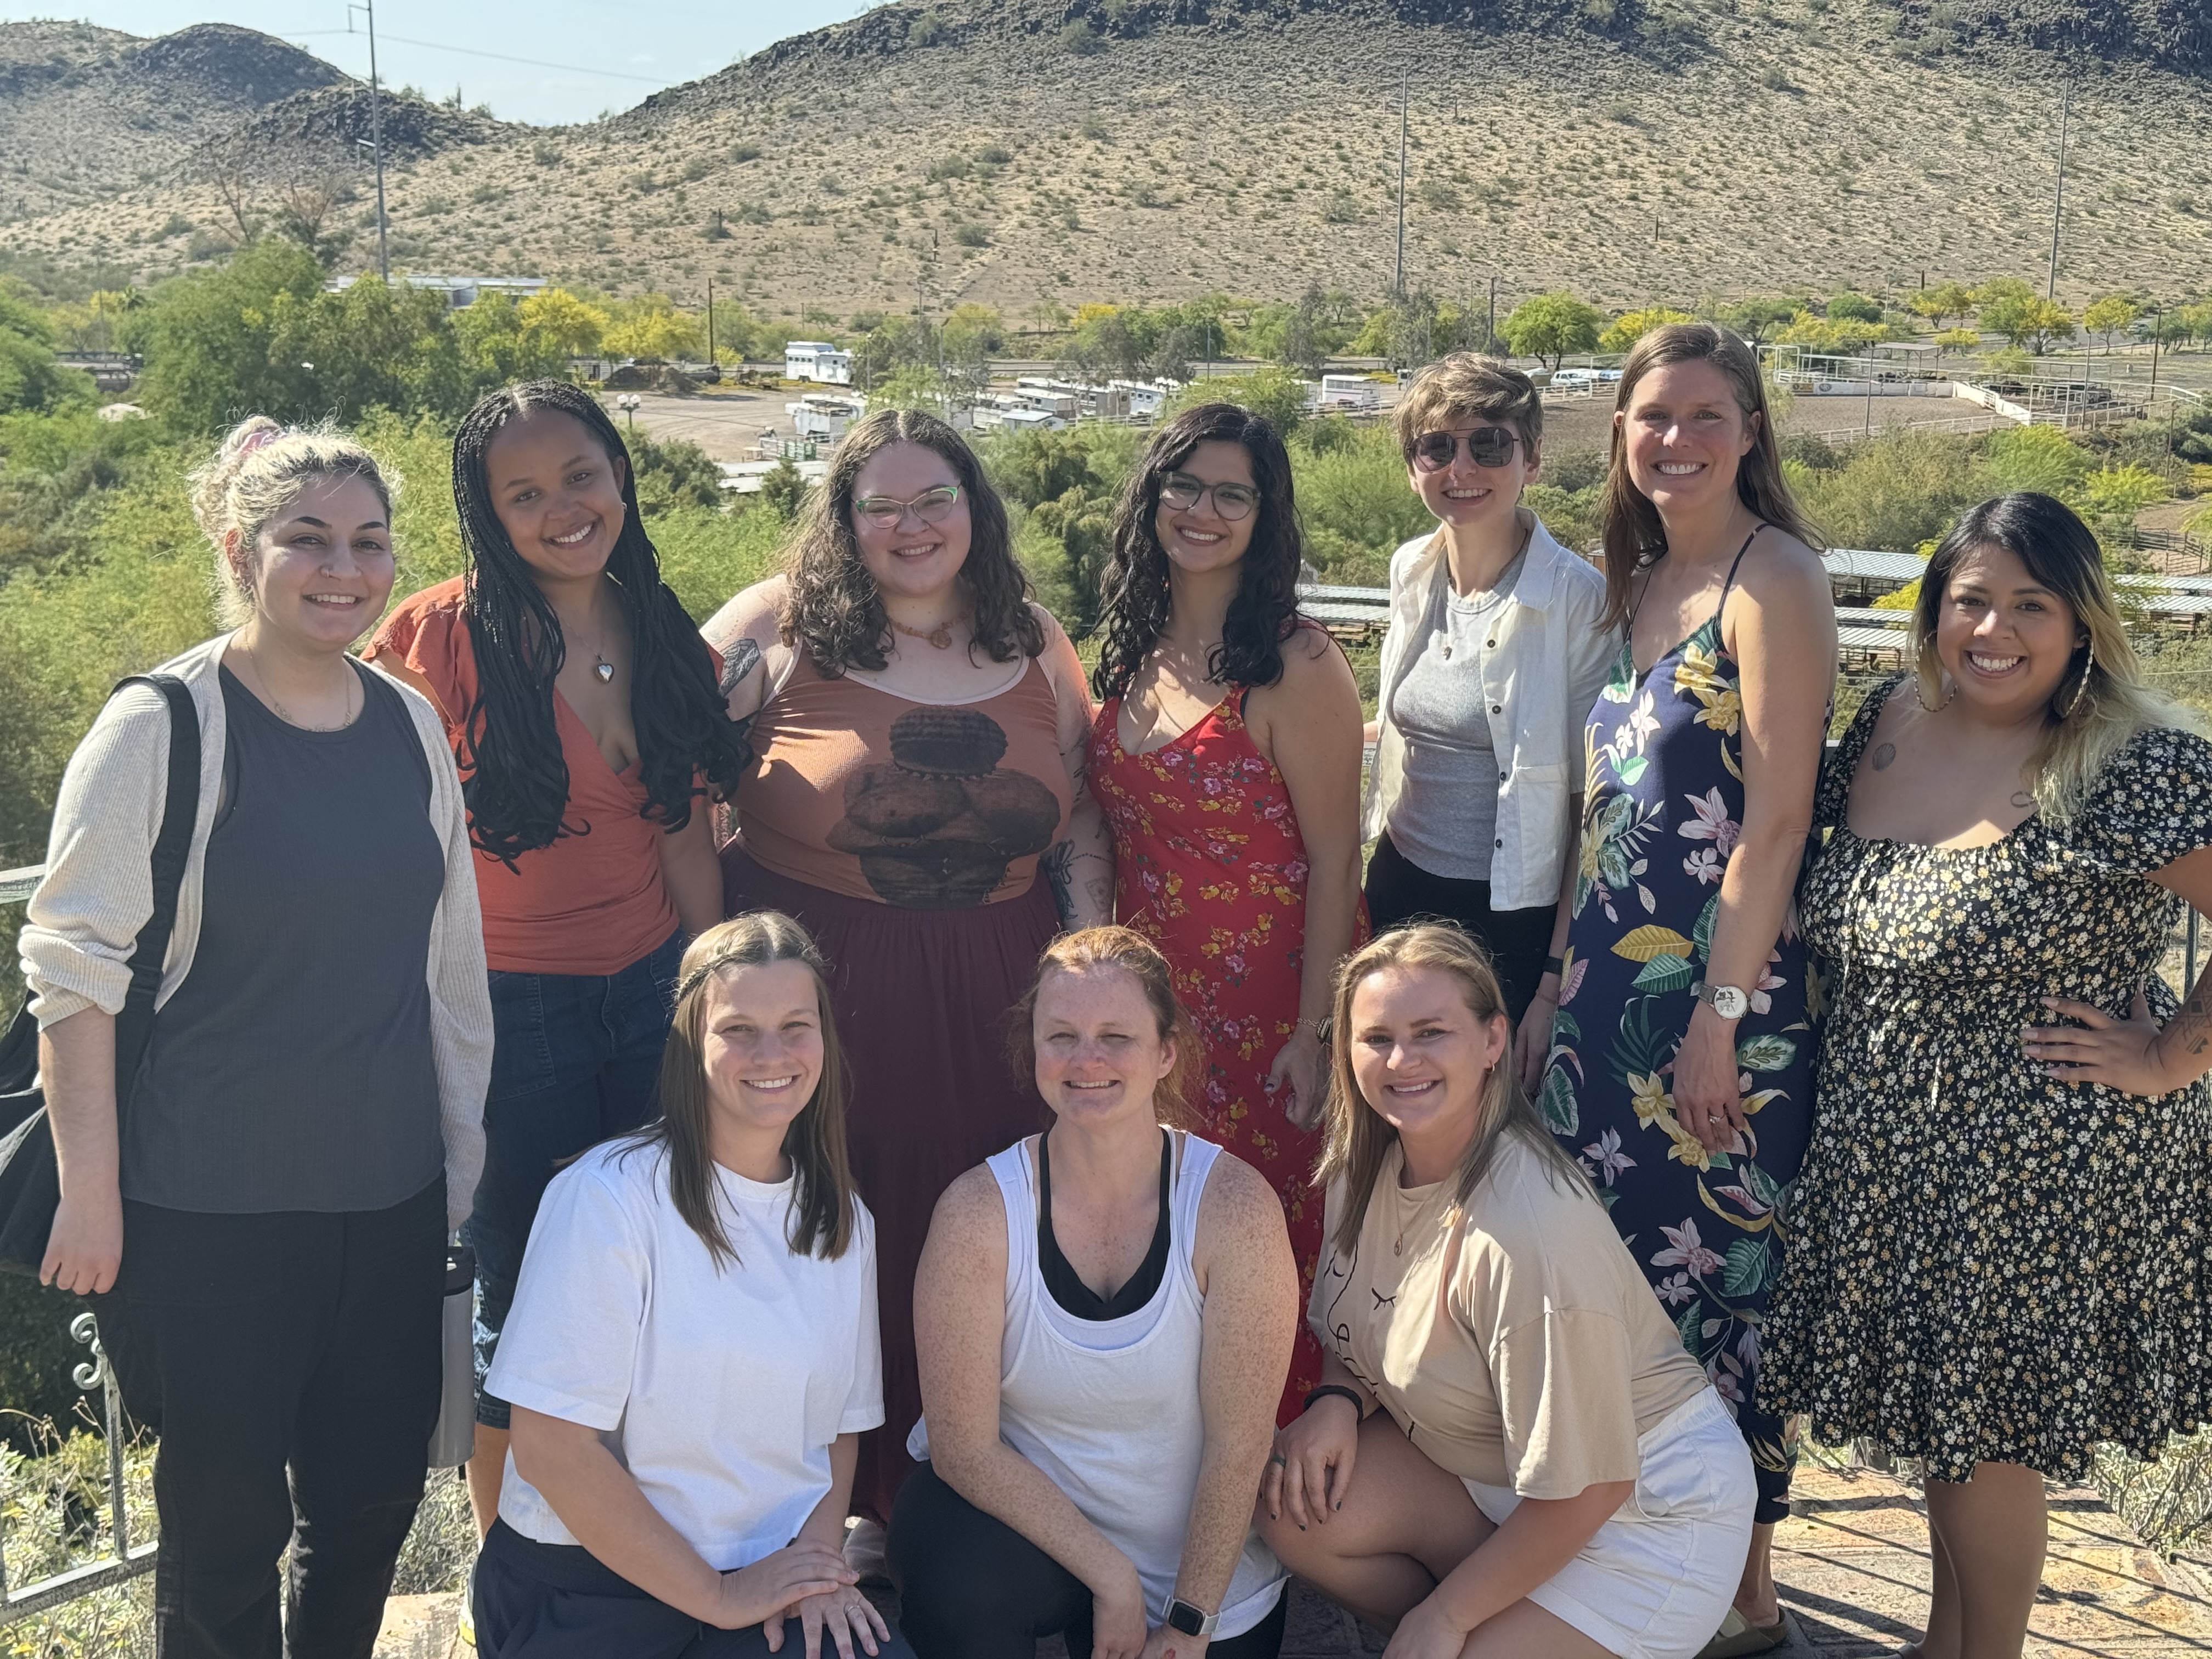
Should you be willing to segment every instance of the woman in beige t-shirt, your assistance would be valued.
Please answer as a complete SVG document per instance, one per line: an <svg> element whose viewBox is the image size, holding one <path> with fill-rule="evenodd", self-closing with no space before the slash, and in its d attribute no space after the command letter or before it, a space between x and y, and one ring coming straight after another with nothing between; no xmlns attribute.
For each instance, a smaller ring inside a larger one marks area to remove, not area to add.
<svg viewBox="0 0 2212 1659"><path fill-rule="evenodd" d="M1388 933L1348 959L1336 982L1334 1084L1328 1106L1327 1252L1308 1312L1324 1352L1323 1382L1278 1441L1259 1506L1264 1534L1284 1563L1362 1616L1395 1632L1387 1659L1686 1659L1702 1648L1725 1616L1749 1546L1753 1471L1724 1405L1662 1311L1583 1175L1556 1147L1511 1078L1510 1025L1498 982L1481 948L1455 929L1428 925Z"/></svg>

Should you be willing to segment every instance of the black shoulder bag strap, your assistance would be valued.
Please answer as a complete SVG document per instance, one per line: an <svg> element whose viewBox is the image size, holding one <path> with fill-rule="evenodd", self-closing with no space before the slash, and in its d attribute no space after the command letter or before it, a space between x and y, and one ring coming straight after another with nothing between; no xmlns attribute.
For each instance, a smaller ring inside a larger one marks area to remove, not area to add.
<svg viewBox="0 0 2212 1659"><path fill-rule="evenodd" d="M142 683L160 690L170 708L170 738L163 820L151 852L152 908L129 960L130 984L116 1026L115 1091L120 1137L130 1091L148 1047L168 945L173 933L180 892L199 803L202 747L198 714L189 688L173 674L152 674L125 678L115 689ZM0 1097L0 1121L8 1131L0 1141L0 1269L35 1276L44 1257L59 1199L58 1162L41 1089L33 1088ZM16 1028L35 1024L27 1006L17 1015ZM5 1047L14 1048L20 1036L11 1029ZM35 1047L34 1030L21 1036Z"/></svg>

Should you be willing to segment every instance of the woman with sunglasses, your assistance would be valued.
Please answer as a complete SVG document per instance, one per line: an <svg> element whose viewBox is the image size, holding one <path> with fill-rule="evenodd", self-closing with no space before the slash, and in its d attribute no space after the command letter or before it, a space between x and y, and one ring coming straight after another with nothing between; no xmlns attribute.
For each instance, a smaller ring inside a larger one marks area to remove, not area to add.
<svg viewBox="0 0 2212 1659"><path fill-rule="evenodd" d="M1321 1243L1322 1204L1310 1177L1326 1079L1322 1036L1336 963L1363 933L1357 807L1361 744L1359 696L1348 663L1324 631L1297 616L1295 588L1302 557L1288 456L1269 422L1240 406L1216 403L1186 410L1157 434L1118 505L1113 554L1102 583L1102 650L1093 684L1103 702L1091 738L1090 777L1115 838L1116 920L1155 939L1174 969L1176 992L1206 1040L1197 1102L1205 1134L1265 1174L1283 1200L1301 1273L1309 1283ZM1309 1333L1296 1349L1279 1417L1294 1418L1318 1376L1320 1351Z"/></svg>
<svg viewBox="0 0 2212 1659"><path fill-rule="evenodd" d="M1486 946L1504 991L1522 1084L1533 1089L1547 1056L1559 980L1546 968L1555 932L1564 936L1572 893L1582 721L1605 682L1621 632L1604 623L1605 581L1590 564L1563 548L1519 500L1540 466L1541 406L1534 385L1517 368L1470 353L1455 353L1423 369L1396 408L1395 423L1413 488L1438 521L1436 531L1403 544L1391 559L1390 618L1382 649L1380 692L1362 833L1376 843L1364 880L1370 920L1379 933L1419 920L1455 922Z"/></svg>
<svg viewBox="0 0 2212 1659"><path fill-rule="evenodd" d="M864 1436L853 1499L856 1510L881 1522L913 1464L901 1448L921 1410L912 1316L914 1275L938 1196L954 1178L1035 1127L1036 1098L1004 1062L1003 1021L1027 989L1040 951L1058 931L1110 920L1111 848L1083 780L1091 704L1074 649L1050 614L1030 600L1001 503L959 434L928 414L885 410L852 428L797 526L785 573L736 595L704 629L722 656L730 715L746 725L754 757L732 796L735 835L720 854L729 912L775 908L799 919L822 945L851 1070L851 1163L855 1182L876 1218L887 1429ZM854 1565L873 1568L882 1534L874 1524L855 1534Z"/></svg>

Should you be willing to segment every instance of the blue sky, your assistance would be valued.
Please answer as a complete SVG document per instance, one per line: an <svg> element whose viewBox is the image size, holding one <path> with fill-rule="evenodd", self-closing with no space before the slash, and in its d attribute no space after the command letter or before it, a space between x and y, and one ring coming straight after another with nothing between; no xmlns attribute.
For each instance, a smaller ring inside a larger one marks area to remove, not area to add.
<svg viewBox="0 0 2212 1659"><path fill-rule="evenodd" d="M700 78L781 38L850 18L868 9L863 0L381 0L377 8L379 70L392 85L413 84L437 97L449 96L458 83L467 104L488 103L499 117L546 125L591 119L603 111L627 108L658 88ZM366 35L348 33L345 0L78 0L80 20L143 36L156 36L199 22L225 22L255 28L292 41L349 73L367 76ZM0 0L0 22L53 15Z"/></svg>

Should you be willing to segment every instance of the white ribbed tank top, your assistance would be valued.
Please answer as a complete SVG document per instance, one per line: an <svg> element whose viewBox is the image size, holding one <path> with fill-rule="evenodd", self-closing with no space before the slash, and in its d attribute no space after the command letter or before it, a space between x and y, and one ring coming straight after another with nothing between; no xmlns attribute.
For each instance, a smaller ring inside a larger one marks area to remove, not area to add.
<svg viewBox="0 0 2212 1659"><path fill-rule="evenodd" d="M1000 1432L1006 1443L1053 1479L1083 1515L1133 1562L1144 1588L1149 1625L1162 1626L1173 1594L1203 1452L1204 1434L1199 1391L1203 1301L1190 1262L1206 1179L1221 1148L1195 1136L1178 1135L1181 1154L1170 1190L1170 1258L1159 1288L1145 1307L1113 1321L1085 1322L1059 1307L1042 1281L1037 1254L1038 1220L1033 1167L1024 1140L988 1160L1000 1188L1007 1221L1008 1257L1001 1370ZM1216 1641L1243 1634L1272 1613L1287 1574L1255 1532L1249 1534L1221 1607ZM909 1436L909 1455L927 1459L926 1419Z"/></svg>

